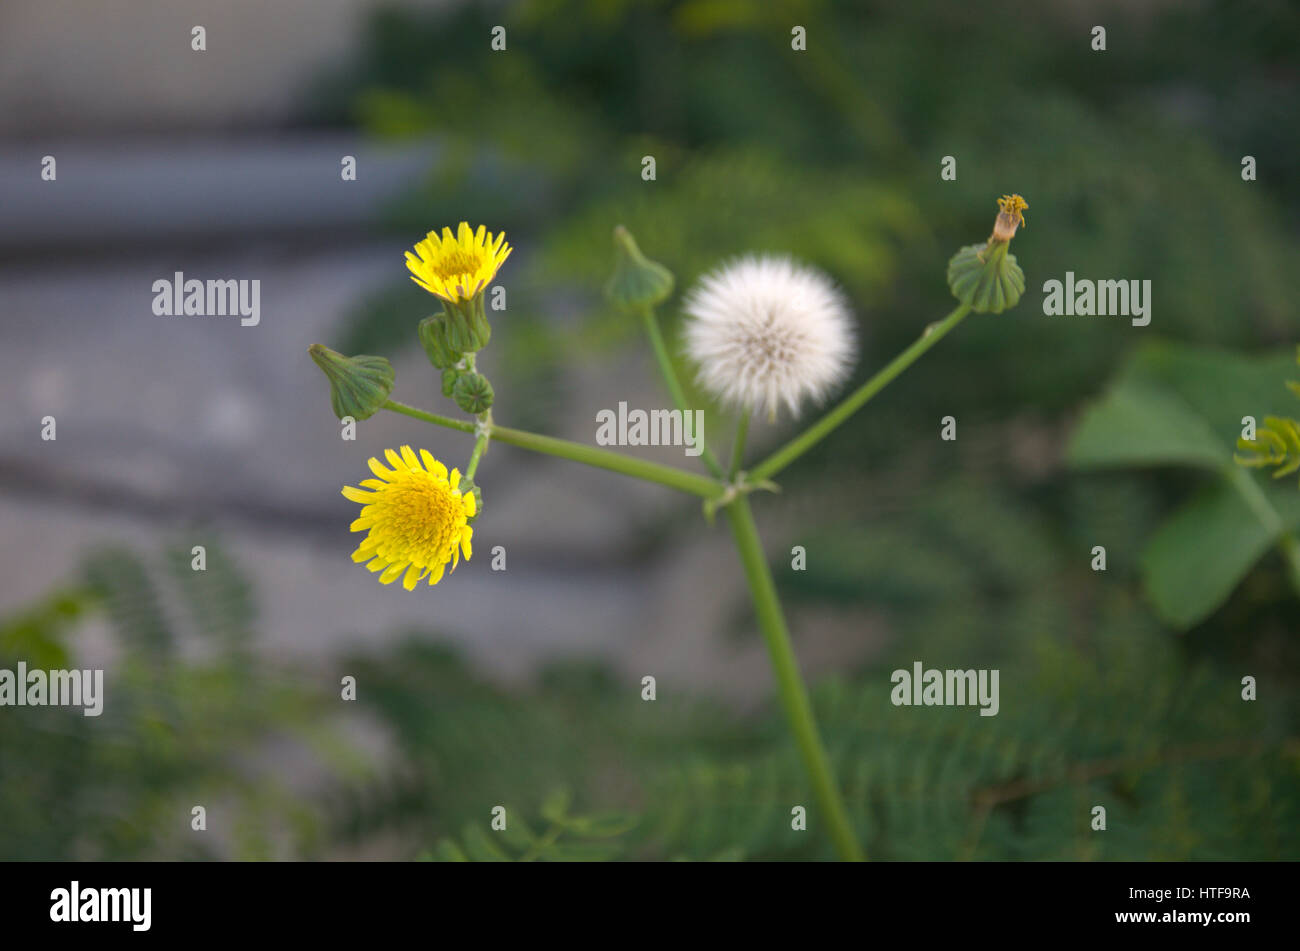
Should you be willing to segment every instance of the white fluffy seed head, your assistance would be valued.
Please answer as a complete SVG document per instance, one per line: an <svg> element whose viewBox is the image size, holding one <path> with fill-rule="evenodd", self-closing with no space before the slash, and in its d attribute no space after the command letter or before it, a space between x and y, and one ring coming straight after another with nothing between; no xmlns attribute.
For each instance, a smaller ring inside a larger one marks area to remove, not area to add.
<svg viewBox="0 0 1300 951"><path fill-rule="evenodd" d="M703 276L685 299L685 350L699 368L698 382L716 398L745 412L764 409L771 420L782 403L796 417L806 400L821 401L850 373L855 353L853 322L845 298L827 275L785 257L765 256L734 260Z"/></svg>

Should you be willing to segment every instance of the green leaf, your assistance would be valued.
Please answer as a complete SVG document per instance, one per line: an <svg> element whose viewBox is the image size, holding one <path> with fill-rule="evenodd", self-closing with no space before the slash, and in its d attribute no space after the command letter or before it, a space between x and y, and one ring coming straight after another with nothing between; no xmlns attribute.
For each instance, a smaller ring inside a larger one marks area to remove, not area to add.
<svg viewBox="0 0 1300 951"><path fill-rule="evenodd" d="M1274 544L1280 533L1276 525L1267 526L1238 490L1225 480L1215 483L1163 525L1152 538L1143 557L1146 589L1158 614L1168 623L1184 629L1204 618L1223 603L1260 557ZM1284 528L1294 529L1300 521L1300 502L1281 517ZM1277 498L1278 505L1285 504L1285 498Z"/></svg>
<svg viewBox="0 0 1300 951"><path fill-rule="evenodd" d="M1246 415L1262 421L1289 401L1284 384L1293 358L1288 354L1258 358L1155 342L1140 348L1128 361L1103 397L1087 409L1066 450L1069 463L1076 467L1180 465L1209 470L1217 475L1217 480L1155 532L1142 557L1145 588L1159 616L1179 629L1193 626L1219 607L1267 550L1300 523L1300 494L1267 488L1233 463L1234 453Z"/></svg>
<svg viewBox="0 0 1300 951"><path fill-rule="evenodd" d="M1206 421L1198 416L1187 404L1165 390L1146 381L1124 378L1086 412L1067 449L1067 462L1076 467L1170 465L1178 464L1215 469L1221 468L1225 459L1223 443Z"/></svg>
<svg viewBox="0 0 1300 951"><path fill-rule="evenodd" d="M1219 469L1229 464L1242 429L1243 416L1285 415L1295 408L1283 385L1293 371L1294 356L1286 353L1257 358L1154 341L1136 350L1102 398L1088 408L1070 440L1066 460L1075 467L1179 465Z"/></svg>

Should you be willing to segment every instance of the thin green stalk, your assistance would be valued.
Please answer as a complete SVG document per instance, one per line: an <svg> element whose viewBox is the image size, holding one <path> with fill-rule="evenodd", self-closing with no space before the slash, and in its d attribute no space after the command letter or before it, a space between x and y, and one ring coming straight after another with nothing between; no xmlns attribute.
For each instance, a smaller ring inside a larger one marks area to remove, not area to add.
<svg viewBox="0 0 1300 951"><path fill-rule="evenodd" d="M866 858L854 834L835 784L810 703L791 644L780 604L747 498L741 495L725 508L751 592L757 617L768 651L777 683L779 696L793 732L829 835L840 858L847 861L860 861Z"/></svg>
<svg viewBox="0 0 1300 951"><path fill-rule="evenodd" d="M742 414L738 421L732 447L731 460L727 478L729 482L734 482L742 466L749 422L751 413L742 409Z"/></svg>
<svg viewBox="0 0 1300 951"><path fill-rule="evenodd" d="M440 426L471 434L475 432L476 427L473 422L453 418L425 411L388 398L382 405L382 408L404 415Z"/></svg>
<svg viewBox="0 0 1300 951"><path fill-rule="evenodd" d="M713 498L722 494L722 487L714 480L702 475L570 441L493 425L490 431L493 439L516 446L665 485L704 498Z"/></svg>
<svg viewBox="0 0 1300 951"><path fill-rule="evenodd" d="M707 499L719 496L723 488L712 479L695 473L575 442L504 427L493 424L487 427L489 435L497 441L661 484ZM383 404L383 408L426 422L467 433L475 433L476 424L427 412L390 399Z"/></svg>
<svg viewBox="0 0 1300 951"><path fill-rule="evenodd" d="M752 479L769 479L785 468L823 439L844 422L934 345L964 318L970 310L969 305L961 304L941 321L928 327L921 337L858 389L801 434L750 471Z"/></svg>
<svg viewBox="0 0 1300 951"><path fill-rule="evenodd" d="M469 461L466 468L465 477L472 480L473 479L480 461L490 439L489 431L485 430L478 435Z"/></svg>
<svg viewBox="0 0 1300 951"><path fill-rule="evenodd" d="M690 411L689 406L677 375L653 309L646 305L641 311L661 375L672 399L683 416ZM723 477L723 471L716 458L705 442L701 431L699 436L703 450L702 457L708 469L719 479Z"/></svg>

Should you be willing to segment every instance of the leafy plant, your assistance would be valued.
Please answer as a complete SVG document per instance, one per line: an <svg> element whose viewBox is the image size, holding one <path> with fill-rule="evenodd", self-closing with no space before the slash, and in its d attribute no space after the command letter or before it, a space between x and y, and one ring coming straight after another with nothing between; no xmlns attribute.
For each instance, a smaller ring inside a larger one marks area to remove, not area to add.
<svg viewBox="0 0 1300 951"><path fill-rule="evenodd" d="M1152 343L1136 350L1104 395L1087 408L1069 444L1068 459L1075 468L1180 466L1197 470L1207 477L1195 497L1171 516L1150 539L1143 556L1145 586L1160 617L1183 629L1200 622L1223 603L1253 565L1271 549L1278 548L1288 560L1296 589L1300 594L1300 550L1294 535L1300 528L1300 493L1261 485L1233 462L1233 452L1246 416L1279 408L1289 357L1278 356L1253 358L1165 343Z"/></svg>
<svg viewBox="0 0 1300 951"><path fill-rule="evenodd" d="M312 751L335 780L361 773L360 760L328 728L330 711L318 689L252 663L246 649L254 618L249 584L217 542L208 539L206 572L190 571L189 547L166 550L157 564L123 547L104 548L86 556L78 584L59 588L0 627L0 667L22 660L30 667L61 668L85 664L73 634L90 617L106 617L112 633L113 661L106 671L101 715L85 717L80 710L51 707L6 708L0 720L0 858L7 860L263 858L310 853L318 844L320 808L288 787L264 761L268 742L295 742ZM206 638L205 661L184 660L187 633ZM197 804L208 810L209 832L191 830L191 808Z"/></svg>

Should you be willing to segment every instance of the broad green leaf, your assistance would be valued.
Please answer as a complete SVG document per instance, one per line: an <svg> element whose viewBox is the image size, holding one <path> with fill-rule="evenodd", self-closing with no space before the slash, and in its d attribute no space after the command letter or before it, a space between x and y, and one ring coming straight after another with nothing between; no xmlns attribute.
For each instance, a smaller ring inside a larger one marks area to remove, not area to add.
<svg viewBox="0 0 1300 951"><path fill-rule="evenodd" d="M1136 350L1103 396L1086 410L1070 441L1066 459L1074 467L1181 465L1218 469L1230 464L1244 416L1292 415L1296 407L1284 384L1294 373L1294 355L1286 352L1259 358L1156 342Z"/></svg>
<svg viewBox="0 0 1300 951"><path fill-rule="evenodd" d="M1129 466L1177 464L1216 469L1224 466L1226 447L1205 420L1199 417L1188 405L1166 390L1138 380L1121 379L1103 398L1088 409L1070 441L1067 453L1068 462L1075 467Z"/></svg>
<svg viewBox="0 0 1300 951"><path fill-rule="evenodd" d="M1204 618L1223 603L1258 559L1264 555L1277 539L1278 528L1268 526L1226 479L1216 483L1168 520L1153 536L1142 558L1148 595L1161 618L1178 628L1187 628ZM1293 511L1279 514L1284 528L1293 529L1300 520L1300 493L1291 492L1298 497Z"/></svg>

